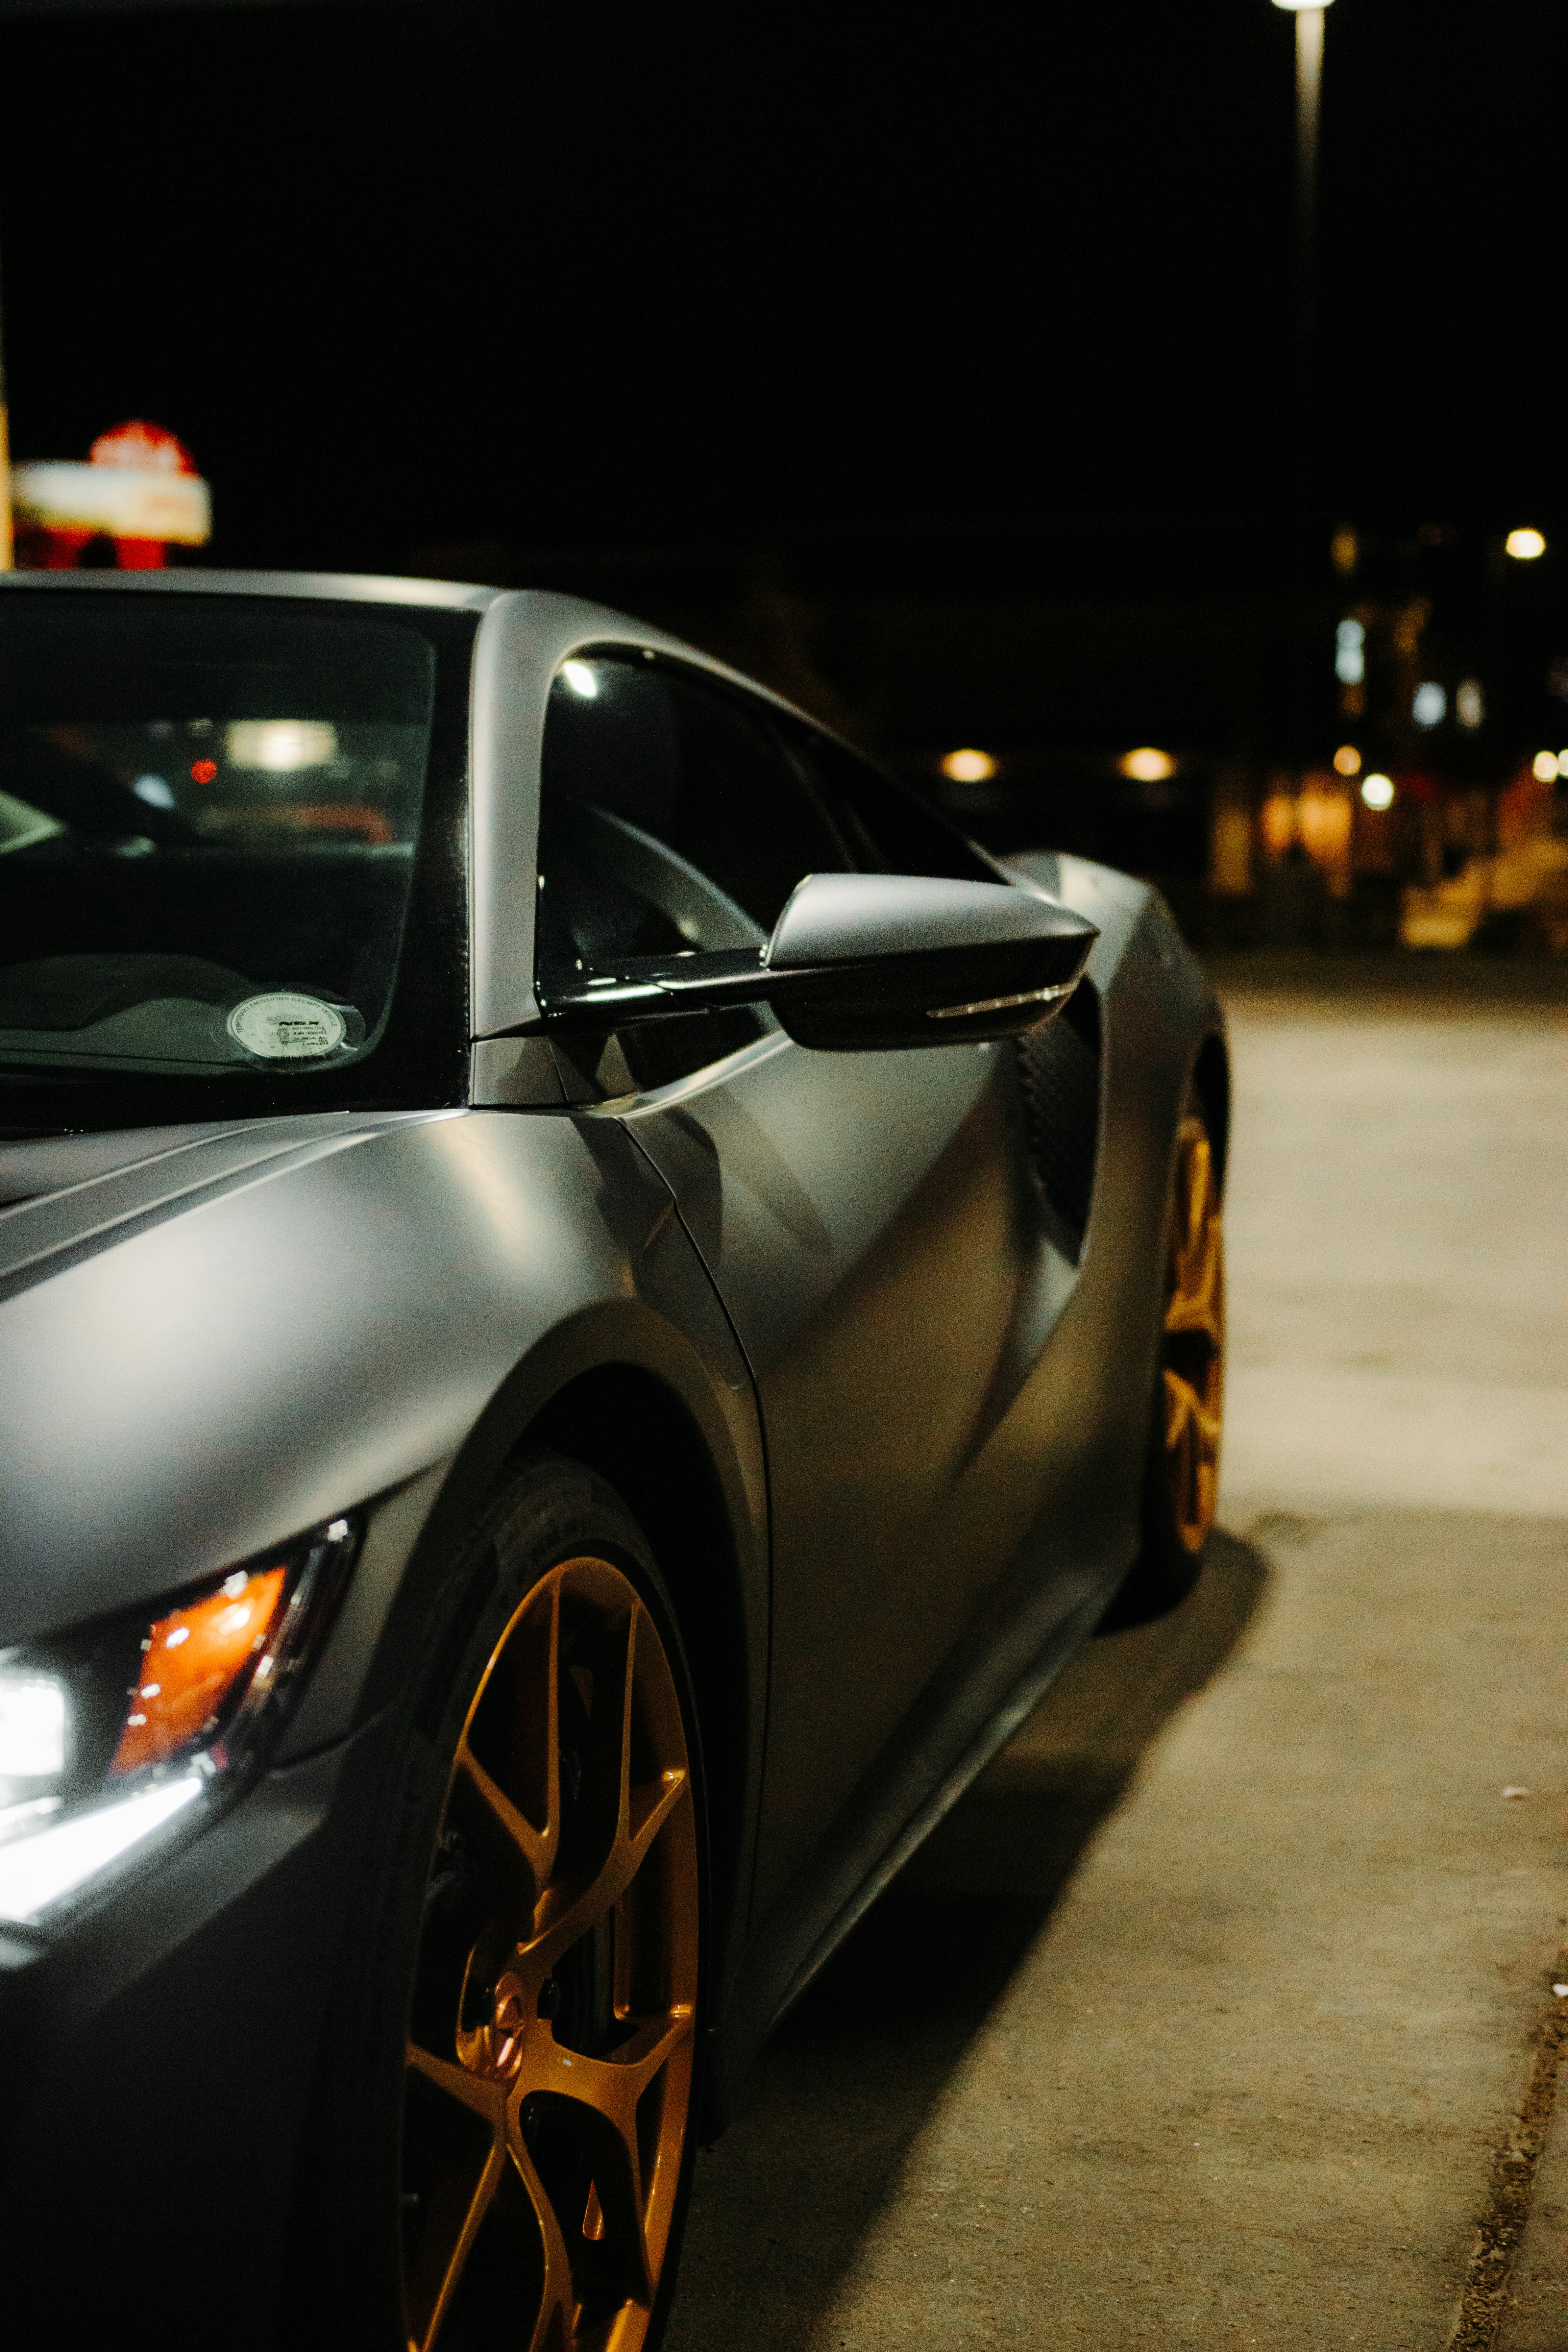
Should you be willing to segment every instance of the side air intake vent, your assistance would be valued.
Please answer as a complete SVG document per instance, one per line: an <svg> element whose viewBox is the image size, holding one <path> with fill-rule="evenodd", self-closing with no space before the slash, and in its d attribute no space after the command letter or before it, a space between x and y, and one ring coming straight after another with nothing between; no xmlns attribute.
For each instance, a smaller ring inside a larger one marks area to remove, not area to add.
<svg viewBox="0 0 1568 2352"><path fill-rule="evenodd" d="M1027 1138L1049 1237L1076 1265L1080 1256L1092 1194L1098 1146L1101 1055L1100 1004L1093 983L1085 979L1056 1019L1016 1040Z"/></svg>

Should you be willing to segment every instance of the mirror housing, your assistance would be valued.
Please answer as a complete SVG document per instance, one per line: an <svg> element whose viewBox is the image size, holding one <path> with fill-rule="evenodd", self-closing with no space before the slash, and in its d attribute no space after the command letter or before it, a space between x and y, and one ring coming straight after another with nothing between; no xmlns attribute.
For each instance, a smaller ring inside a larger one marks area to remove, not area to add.
<svg viewBox="0 0 1568 2352"><path fill-rule="evenodd" d="M548 994L541 1007L546 1029L606 1032L631 1023L765 1002L795 1042L821 1050L883 1050L982 1041L1020 1034L1052 1017L1075 989L1098 931L1069 908L1021 886L860 873L809 875L796 887L763 949L625 960L616 970L586 973Z"/></svg>
<svg viewBox="0 0 1568 2352"><path fill-rule="evenodd" d="M1015 886L942 878L853 874L810 876L792 893L763 953L776 992L769 1000L786 1032L798 1043L826 1050L884 1049L983 1040L1018 1034L1054 1015L1076 986L1098 931L1063 906Z"/></svg>

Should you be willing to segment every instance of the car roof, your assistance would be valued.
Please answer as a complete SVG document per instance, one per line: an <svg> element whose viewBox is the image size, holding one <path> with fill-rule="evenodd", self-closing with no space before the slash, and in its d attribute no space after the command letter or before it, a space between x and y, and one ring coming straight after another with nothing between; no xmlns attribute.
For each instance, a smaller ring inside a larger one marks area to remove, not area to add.
<svg viewBox="0 0 1568 2352"><path fill-rule="evenodd" d="M176 567L146 572L110 569L30 570L0 571L0 591L268 597L489 614L500 605L525 608L529 625L560 638L563 648L604 638L682 657L809 725L819 734L833 731L771 688L653 625L570 593L390 575Z"/></svg>
<svg viewBox="0 0 1568 2352"><path fill-rule="evenodd" d="M483 611L509 592L491 586L385 575L274 571L211 570L182 567L145 572L103 570L17 571L0 572L0 589L17 591L107 591L123 593L169 593L221 595L256 595Z"/></svg>

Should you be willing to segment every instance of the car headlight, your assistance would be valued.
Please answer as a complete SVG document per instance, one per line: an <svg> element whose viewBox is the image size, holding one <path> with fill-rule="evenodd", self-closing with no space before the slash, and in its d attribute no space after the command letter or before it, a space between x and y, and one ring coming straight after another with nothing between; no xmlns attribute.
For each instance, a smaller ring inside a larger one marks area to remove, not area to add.
<svg viewBox="0 0 1568 2352"><path fill-rule="evenodd" d="M0 1920L39 1927L79 1900L119 1864L204 1816L217 1797L238 1786L271 1736L292 1681L330 1612L357 1549L360 1523L343 1517L194 1590L55 1639L0 1652Z"/></svg>

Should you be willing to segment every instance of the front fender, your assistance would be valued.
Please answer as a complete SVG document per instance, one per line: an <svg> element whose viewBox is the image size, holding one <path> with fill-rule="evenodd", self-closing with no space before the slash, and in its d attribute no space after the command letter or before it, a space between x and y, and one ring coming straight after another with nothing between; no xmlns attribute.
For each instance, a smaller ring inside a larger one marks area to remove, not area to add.
<svg viewBox="0 0 1568 2352"><path fill-rule="evenodd" d="M0 1318L0 1644L24 1641L176 1589L455 1458L478 1478L559 1383L591 1361L635 1361L655 1370L680 1393L713 1447L735 1507L761 1536L765 1508L756 1412L743 1363L662 1182L615 1124L537 1114L481 1111L369 1123L216 1175L179 1199L126 1196L106 1219L90 1183L53 1200L26 1204L4 1222L52 1212L51 1245L41 1256L19 1250Z"/></svg>

